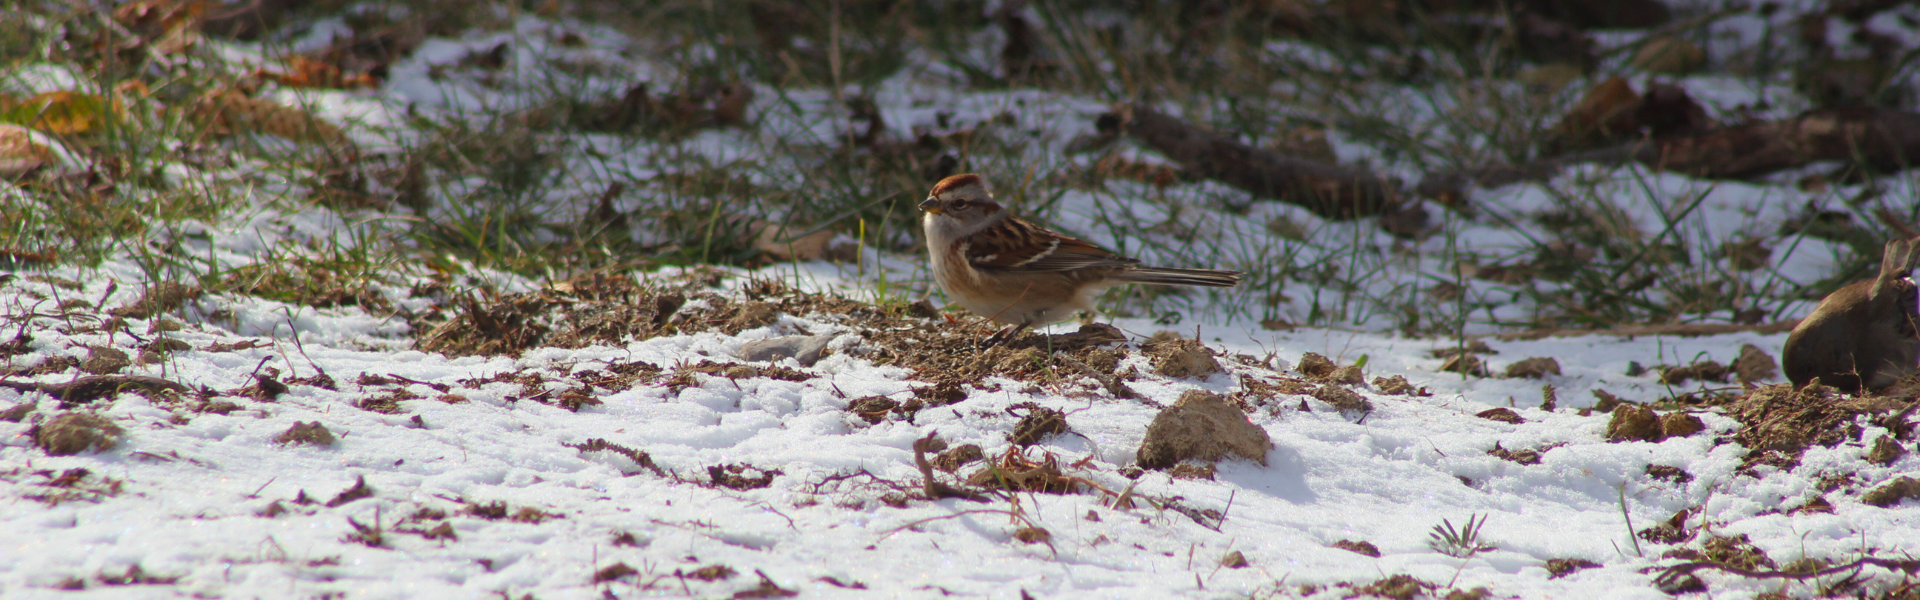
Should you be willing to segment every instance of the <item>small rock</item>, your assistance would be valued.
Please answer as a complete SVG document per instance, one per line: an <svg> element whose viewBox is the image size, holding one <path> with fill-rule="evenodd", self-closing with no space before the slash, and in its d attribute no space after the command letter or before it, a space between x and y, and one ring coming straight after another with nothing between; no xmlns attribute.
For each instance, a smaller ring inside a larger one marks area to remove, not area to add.
<svg viewBox="0 0 1920 600"><path fill-rule="evenodd" d="M1321 401L1332 405L1338 410L1345 412L1357 412L1363 414L1370 413L1373 409L1371 403L1358 393L1344 387L1329 384L1321 386L1313 391L1312 396Z"/></svg>
<svg viewBox="0 0 1920 600"><path fill-rule="evenodd" d="M1512 424L1521 424L1526 421L1513 410L1503 407L1498 407L1480 412L1475 415L1480 418Z"/></svg>
<svg viewBox="0 0 1920 600"><path fill-rule="evenodd" d="M98 375L112 374L121 370L132 364L129 355L124 351L115 348L100 346L98 347L89 347L88 357L81 363L81 369L86 372Z"/></svg>
<svg viewBox="0 0 1920 600"><path fill-rule="evenodd" d="M1691 414L1680 412L1672 412L1660 416L1659 420L1662 438L1687 437L1706 429L1704 423L1700 418Z"/></svg>
<svg viewBox="0 0 1920 600"><path fill-rule="evenodd" d="M1506 376L1510 378L1526 378L1541 379L1548 375L1553 375L1557 376L1562 374L1561 366L1555 358L1549 357L1530 357L1514 363L1508 366L1506 370Z"/></svg>
<svg viewBox="0 0 1920 600"><path fill-rule="evenodd" d="M1904 476L1896 479L1883 486L1870 491L1862 495L1861 499L1864 503L1883 508L1893 506L1907 499L1920 498L1920 480Z"/></svg>
<svg viewBox="0 0 1920 600"><path fill-rule="evenodd" d="M740 347L737 355L744 360L759 362L770 362L793 357L803 366L811 366L818 362L830 342L837 338L837 334L822 334L811 336L788 336L747 342Z"/></svg>
<svg viewBox="0 0 1920 600"><path fill-rule="evenodd" d="M51 456L75 455L92 449L97 452L112 449L124 435L124 431L108 418L92 413L69 412L60 414L33 429L30 433L35 445L41 447Z"/></svg>
<svg viewBox="0 0 1920 600"><path fill-rule="evenodd" d="M1762 349L1752 344L1745 344L1732 366L1739 380L1746 382L1757 383L1774 378L1778 372L1777 360Z"/></svg>
<svg viewBox="0 0 1920 600"><path fill-rule="evenodd" d="M314 422L297 422L287 430L274 439L275 444L308 444L318 446L331 446L335 441L335 436L326 428L315 420Z"/></svg>
<svg viewBox="0 0 1920 600"><path fill-rule="evenodd" d="M1235 569L1245 568L1251 565L1240 550L1229 551L1221 560L1220 564L1225 567Z"/></svg>
<svg viewBox="0 0 1920 600"><path fill-rule="evenodd" d="M1662 434L1662 429L1659 417L1652 409L1644 406L1623 405L1614 409L1606 431L1606 438L1610 441L1658 441Z"/></svg>
<svg viewBox="0 0 1920 600"><path fill-rule="evenodd" d="M1216 461L1235 454L1266 466L1266 452L1274 446L1266 431L1248 421L1245 415L1219 395L1201 390L1189 390L1172 406L1160 411L1148 428L1136 457L1141 467L1164 469L1186 460Z"/></svg>

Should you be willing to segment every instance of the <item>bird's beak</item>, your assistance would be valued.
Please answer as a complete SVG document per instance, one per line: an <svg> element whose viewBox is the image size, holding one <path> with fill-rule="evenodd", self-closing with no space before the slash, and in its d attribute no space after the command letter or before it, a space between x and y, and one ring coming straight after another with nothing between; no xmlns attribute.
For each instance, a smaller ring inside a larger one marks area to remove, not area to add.
<svg viewBox="0 0 1920 600"><path fill-rule="evenodd" d="M940 206L940 202L935 198L929 197L918 205L919 209L930 214L939 214L943 211Z"/></svg>

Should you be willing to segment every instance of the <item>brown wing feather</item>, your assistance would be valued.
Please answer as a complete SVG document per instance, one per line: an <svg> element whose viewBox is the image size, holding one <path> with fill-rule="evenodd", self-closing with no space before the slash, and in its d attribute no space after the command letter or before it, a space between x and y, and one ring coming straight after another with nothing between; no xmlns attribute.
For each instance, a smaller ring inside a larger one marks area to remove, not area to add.
<svg viewBox="0 0 1920 600"><path fill-rule="evenodd" d="M978 269L998 270L1017 269L1033 271L1062 271L1093 267L1135 265L1138 260L1120 256L1088 243L1010 217L994 225L987 231L969 238L963 251L971 265Z"/></svg>

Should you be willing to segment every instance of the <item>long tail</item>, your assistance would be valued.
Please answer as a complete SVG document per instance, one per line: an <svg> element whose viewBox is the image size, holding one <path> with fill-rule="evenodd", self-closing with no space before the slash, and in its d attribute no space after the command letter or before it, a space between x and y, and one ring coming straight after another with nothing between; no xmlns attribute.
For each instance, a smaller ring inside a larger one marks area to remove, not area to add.
<svg viewBox="0 0 1920 600"><path fill-rule="evenodd" d="M1242 273L1236 271L1147 267L1136 267L1122 272L1114 276L1118 280L1137 283L1215 287L1233 287L1241 281Z"/></svg>

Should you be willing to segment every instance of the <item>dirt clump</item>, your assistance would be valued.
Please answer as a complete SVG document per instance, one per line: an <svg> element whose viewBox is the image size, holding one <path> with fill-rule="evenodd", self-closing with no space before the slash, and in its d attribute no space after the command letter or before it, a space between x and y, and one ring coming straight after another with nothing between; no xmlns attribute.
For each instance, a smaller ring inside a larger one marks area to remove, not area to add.
<svg viewBox="0 0 1920 600"><path fill-rule="evenodd" d="M107 418L98 414L79 412L67 412L54 416L46 422L35 426L28 431L34 444L53 456L74 455L89 451L102 452L113 449L125 435L124 430Z"/></svg>
<svg viewBox="0 0 1920 600"><path fill-rule="evenodd" d="M1693 480L1693 475L1678 467L1662 465L1648 465L1645 470L1646 474L1652 478L1667 481L1678 484L1684 484Z"/></svg>
<svg viewBox="0 0 1920 600"><path fill-rule="evenodd" d="M1743 424L1733 435L1733 440L1749 450L1743 461L1742 472L1763 464L1789 469L1797 465L1806 448L1815 445L1831 447L1844 441L1859 438L1864 432L1855 422L1856 415L1898 411L1908 404L1898 399L1879 397L1846 398L1832 387L1810 385L1796 390L1791 383L1757 387L1726 406L1728 415Z"/></svg>
<svg viewBox="0 0 1920 600"><path fill-rule="evenodd" d="M297 422L284 432L274 438L274 443L282 445L301 444L325 447L334 444L336 439L333 433L316 421L311 422Z"/></svg>
<svg viewBox="0 0 1920 600"><path fill-rule="evenodd" d="M1065 413L1056 409L1044 407L1032 402L1026 402L1007 408L1008 414L1020 417L1009 437L1009 441L1017 446L1023 447L1033 445L1050 435L1063 434L1069 430L1065 417ZM1013 412L1017 409L1023 409L1028 412L1023 416Z"/></svg>
<svg viewBox="0 0 1920 600"><path fill-rule="evenodd" d="M964 444L941 452L932 459L932 465L939 470L950 473L956 472L964 465L984 459L985 455L982 448L975 444Z"/></svg>
<svg viewBox="0 0 1920 600"><path fill-rule="evenodd" d="M1777 360L1760 347L1750 344L1744 344L1739 355L1731 365L1738 379L1743 382L1756 383L1774 378L1778 373Z"/></svg>
<svg viewBox="0 0 1920 600"><path fill-rule="evenodd" d="M1540 463L1543 450L1524 449L1518 450L1510 450L1503 447L1500 442L1496 442L1495 447L1487 452L1487 454L1508 461L1523 465L1535 465Z"/></svg>
<svg viewBox="0 0 1920 600"><path fill-rule="evenodd" d="M108 311L111 315L124 318L146 319L158 314L174 311L184 305L187 301L197 299L205 292L200 288L175 282L162 281L156 283L144 290L141 296L132 303Z"/></svg>
<svg viewBox="0 0 1920 600"><path fill-rule="evenodd" d="M1371 384L1382 394L1391 395L1427 396L1431 394L1423 387L1416 388L1403 376L1396 375L1389 377L1376 377Z"/></svg>
<svg viewBox="0 0 1920 600"><path fill-rule="evenodd" d="M673 318L688 299L685 294L650 285L641 285L624 276L585 275L535 291L516 294L470 294L456 299L457 314L444 322L415 327L422 332L416 343L420 350L457 356L478 355L514 355L542 345L576 349L591 345L616 345L672 333L678 329Z"/></svg>
<svg viewBox="0 0 1920 600"><path fill-rule="evenodd" d="M1562 375L1561 367L1557 360L1551 357L1531 357L1511 364L1507 367L1505 373L1508 378L1524 378L1541 379L1549 375Z"/></svg>
<svg viewBox="0 0 1920 600"><path fill-rule="evenodd" d="M88 356L81 364L81 371L97 375L106 375L115 373L131 365L132 361L126 352L115 348L100 346L88 347Z"/></svg>
<svg viewBox="0 0 1920 600"><path fill-rule="evenodd" d="M1213 374L1224 370L1212 352L1197 340L1177 338L1164 340L1146 347L1152 363L1152 372L1157 375L1179 379L1203 379Z"/></svg>
<svg viewBox="0 0 1920 600"><path fill-rule="evenodd" d="M1873 506L1885 508L1894 506L1908 499L1920 498L1920 481L1910 477L1902 476L1880 487L1863 494L1861 498L1862 502Z"/></svg>
<svg viewBox="0 0 1920 600"><path fill-rule="evenodd" d="M1371 557L1377 558L1381 556L1381 553L1375 545L1365 541L1340 540L1331 544L1332 547Z"/></svg>
<svg viewBox="0 0 1920 600"><path fill-rule="evenodd" d="M1668 385L1674 385L1683 383L1689 380L1698 380L1724 383L1728 381L1733 370L1723 364L1710 360L1706 360L1683 366L1675 366L1662 368L1660 372L1660 383Z"/></svg>
<svg viewBox="0 0 1920 600"><path fill-rule="evenodd" d="M1907 453L1906 449L1890 435L1883 435L1875 440L1866 456L1867 460L1871 463L1881 465L1888 465Z"/></svg>
<svg viewBox="0 0 1920 600"><path fill-rule="evenodd" d="M1659 441L1663 436L1658 416L1652 408L1635 405L1623 405L1614 409L1606 430L1605 438L1609 441Z"/></svg>
<svg viewBox="0 0 1920 600"><path fill-rule="evenodd" d="M1591 560L1576 558L1559 558L1546 561L1545 567L1550 573L1549 579L1555 579L1567 576L1577 571L1586 569L1597 568L1602 565Z"/></svg>
<svg viewBox="0 0 1920 600"><path fill-rule="evenodd" d="M1358 413L1363 417L1374 410L1374 406L1360 394L1344 387L1332 384L1320 386L1312 391L1311 395L1316 399L1334 406L1338 410L1344 413Z"/></svg>
<svg viewBox="0 0 1920 600"><path fill-rule="evenodd" d="M1018 448L1010 448L999 460L987 465L968 476L966 482L971 486L987 489L1065 494L1079 491L1081 484L1079 480L1067 476L1061 471L1056 456L1046 452L1041 460L1034 460L1026 456Z"/></svg>
<svg viewBox="0 0 1920 600"><path fill-rule="evenodd" d="M1498 407L1479 412L1475 416L1479 418L1511 424L1521 424L1525 423L1525 419L1516 412L1508 408L1502 407Z"/></svg>
<svg viewBox="0 0 1920 600"><path fill-rule="evenodd" d="M708 466L707 471L712 485L740 491L769 487L776 476L784 474L781 470L756 467L744 464ZM748 473L758 473L752 476Z"/></svg>
<svg viewBox="0 0 1920 600"><path fill-rule="evenodd" d="M1705 430L1705 424L1699 417L1683 412L1671 412L1660 416L1659 421L1661 432L1663 438L1687 437Z"/></svg>
<svg viewBox="0 0 1920 600"><path fill-rule="evenodd" d="M1189 390L1172 406L1161 410L1150 425L1137 455L1137 461L1143 468L1164 469L1183 461L1193 460L1211 462L1235 455L1266 465L1266 454L1274 445L1265 430L1247 421L1245 414L1232 406L1220 395L1200 390Z"/></svg>

